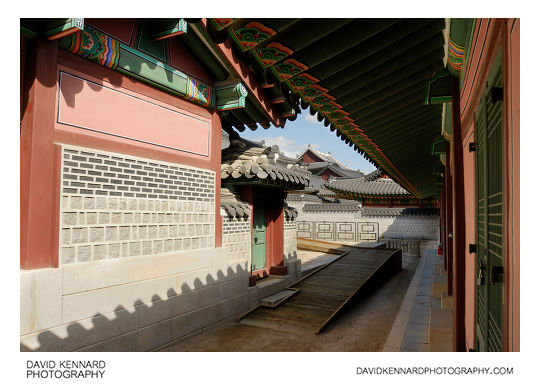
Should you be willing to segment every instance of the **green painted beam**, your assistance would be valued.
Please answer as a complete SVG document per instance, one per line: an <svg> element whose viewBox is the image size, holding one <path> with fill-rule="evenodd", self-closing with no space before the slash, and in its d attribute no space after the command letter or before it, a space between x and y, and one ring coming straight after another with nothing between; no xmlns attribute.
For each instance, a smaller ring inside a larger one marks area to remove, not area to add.
<svg viewBox="0 0 540 385"><path fill-rule="evenodd" d="M320 37L318 40L314 37L305 41L310 43L305 48L297 50L293 56L301 58L303 63L310 67L320 64L331 58L350 50L363 41L367 40L386 30L397 23L399 19L356 19L349 23L334 31L328 31L324 34L320 33Z"/></svg>
<svg viewBox="0 0 540 385"><path fill-rule="evenodd" d="M349 107L348 111L357 116L359 121L366 123L374 117L380 116L392 111L398 109L400 105L407 105L411 103L421 103L422 101L421 97L425 90L425 85L416 83L398 93L378 102L376 106L363 107L359 109L353 109Z"/></svg>
<svg viewBox="0 0 540 385"><path fill-rule="evenodd" d="M393 87L410 78L416 79L420 82L425 80L426 74L431 73L436 66L442 67L442 59L437 55L431 55L432 58L423 56L411 64L402 66L387 74L385 77L377 79L377 81L360 83L358 87L351 82L349 90L343 89L344 93L338 99L344 100L348 103L352 103L364 99L369 99L375 93L385 89Z"/></svg>
<svg viewBox="0 0 540 385"><path fill-rule="evenodd" d="M186 33L187 33L188 24L186 20L181 18L177 18L175 19L149 19L148 22L149 31L150 35L153 40L161 40L166 39Z"/></svg>
<svg viewBox="0 0 540 385"><path fill-rule="evenodd" d="M460 77L463 64L465 57L465 47L469 41L469 37L472 32L472 28L474 27L474 20L465 18L451 18L450 28L448 50L448 69L453 76Z"/></svg>
<svg viewBox="0 0 540 385"><path fill-rule="evenodd" d="M365 117L354 115L358 124L362 123L363 126L374 124L378 125L384 122L387 122L403 115L407 115L409 111L415 109L419 106L424 106L421 100L423 94L423 90L421 90L416 92L416 97L411 97L407 99L402 99L397 103L388 107L386 111L377 111Z"/></svg>
<svg viewBox="0 0 540 385"><path fill-rule="evenodd" d="M134 74L175 91L183 95L187 95L187 76L179 71L170 67L159 61L122 43L120 46L120 53L118 67L129 73Z"/></svg>
<svg viewBox="0 0 540 385"><path fill-rule="evenodd" d="M29 38L32 38L40 35L50 40L54 40L62 38L76 32L84 29L84 18L54 18L50 19L28 18L22 18L20 21L20 30L22 35Z"/></svg>
<svg viewBox="0 0 540 385"><path fill-rule="evenodd" d="M397 120L392 120L388 123L370 127L366 125L365 128L369 128L370 135L376 136L382 134L389 132L394 132L404 127L406 128L412 126L417 125L426 121L436 124L437 120L440 124L441 116L435 112L418 108L419 109L413 113L408 114L401 119Z"/></svg>
<svg viewBox="0 0 540 385"><path fill-rule="evenodd" d="M204 67L214 76L217 81L226 81L229 77L229 73L215 57L199 38L197 36L195 33L188 33L180 35L180 39L186 44L199 60Z"/></svg>
<svg viewBox="0 0 540 385"><path fill-rule="evenodd" d="M437 104L449 102L452 100L451 89L451 78L450 74L446 68L443 68L434 75L427 83L425 87L424 104L428 105L431 104Z"/></svg>
<svg viewBox="0 0 540 385"><path fill-rule="evenodd" d="M153 26L151 22L152 19L148 19L141 22L138 29L136 37L135 48L139 51L143 52L148 55L150 55L161 62L165 63L167 60L167 52L166 45L164 41L154 40L152 36L152 28Z"/></svg>
<svg viewBox="0 0 540 385"><path fill-rule="evenodd" d="M386 63L375 69L359 77L352 79L346 84L338 89L334 90L332 94L338 93L344 95L354 92L359 92L363 88L370 88L385 84L397 84L395 83L404 77L400 72L410 72L414 73L420 69L426 74L431 73L443 67L444 50L441 47L419 57L414 61ZM327 87L323 82L319 82L320 86Z"/></svg>
<svg viewBox="0 0 540 385"><path fill-rule="evenodd" d="M421 136L421 140L424 140L431 145L432 138L438 134L438 131L433 128L437 126L436 122L429 121L415 126L406 126L390 131L383 132L376 135L371 135L370 138L380 146L384 151L389 146L395 145L403 147L404 141L409 140L421 135ZM432 131L433 137L422 135L420 134Z"/></svg>
<svg viewBox="0 0 540 385"><path fill-rule="evenodd" d="M263 123L263 124L268 121L268 118L264 115L261 112L257 107L256 101L252 100L253 96L252 95L248 95L246 99L246 105L245 110L248 114L253 120L254 121L258 123Z"/></svg>
<svg viewBox="0 0 540 385"><path fill-rule="evenodd" d="M398 119L402 119L407 116L413 113L418 111L436 108L438 107L440 113L440 106L424 106L421 102L415 101L409 104L401 106L401 108L392 112L392 113L385 116L382 116L367 122L365 121L358 120L358 124L362 123L361 128L366 127L366 129L372 128L392 121ZM352 116L355 118L357 116Z"/></svg>
<svg viewBox="0 0 540 385"><path fill-rule="evenodd" d="M320 79L324 79L348 68L351 64L358 63L370 56L376 54L385 47L402 39L404 35L406 36L421 28L434 24L441 23L427 19L414 20L404 19L377 34L370 39L360 42L351 49L338 55L327 58L321 63L310 68L310 73ZM423 31L424 34L428 31Z"/></svg>
<svg viewBox="0 0 540 385"><path fill-rule="evenodd" d="M84 18L69 18L67 19L49 19L46 23L44 35L47 39L51 40L55 40L84 29Z"/></svg>
<svg viewBox="0 0 540 385"><path fill-rule="evenodd" d="M302 19L293 24L288 26L286 30L280 32L279 40L288 42L286 47L296 52L300 52L303 48L308 47L314 44L318 44L319 40L351 23L355 19L338 18L340 19L331 19ZM267 45L269 43L263 43L261 46Z"/></svg>
<svg viewBox="0 0 540 385"><path fill-rule="evenodd" d="M371 93L368 95L361 94L359 91L358 95L350 94L346 97L339 99L347 111L360 111L369 108L373 105L377 104L391 98L398 96L399 93L406 90L411 87L420 87L425 77L425 72L422 71L413 76L403 78L403 80L396 83L377 92Z"/></svg>
<svg viewBox="0 0 540 385"><path fill-rule="evenodd" d="M446 141L442 135L435 140L433 142L431 148L431 155L438 155L445 154L446 152Z"/></svg>
<svg viewBox="0 0 540 385"><path fill-rule="evenodd" d="M89 26L85 26L85 33L91 36L96 41L102 41L102 52L88 51L84 44L81 44L82 34L73 34L59 40L59 47L109 68L115 70L164 90L175 95L208 108L213 108L215 100L214 90L208 85L202 83L173 68L151 56L134 48L128 46L120 42Z"/></svg>
<svg viewBox="0 0 540 385"><path fill-rule="evenodd" d="M378 54L370 57L331 76L326 78L321 82L324 87L333 90L332 94L338 97L343 94L343 87L345 87L350 83L355 83L355 80L367 74L379 73L380 78L409 63L412 63L420 57L432 52L438 52L440 57L444 57L444 51L441 47L441 43L445 43L441 33L437 33L428 40L413 46L407 46L390 50L386 49Z"/></svg>
<svg viewBox="0 0 540 385"><path fill-rule="evenodd" d="M226 110L240 108L244 108L246 99L248 92L244 85L241 83L232 83L227 85L215 86L216 102L216 106L218 110Z"/></svg>

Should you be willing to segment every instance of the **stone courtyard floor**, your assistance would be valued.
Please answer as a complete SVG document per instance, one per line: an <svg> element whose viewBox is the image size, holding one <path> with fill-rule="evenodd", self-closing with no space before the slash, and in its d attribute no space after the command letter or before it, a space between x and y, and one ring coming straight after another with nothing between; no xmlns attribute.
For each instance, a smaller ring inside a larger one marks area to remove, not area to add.
<svg viewBox="0 0 540 385"><path fill-rule="evenodd" d="M393 326L420 259L415 256L403 256L402 270L391 278L375 287L370 293L354 302L351 307L331 324L325 331L318 335L307 332L294 332L268 329L230 321L194 335L188 336L159 350L172 352L211 351L231 352L236 351L295 351L299 352L320 351L368 351L372 352L383 351L390 332ZM321 263L326 263L337 256L323 253L313 254L308 253L300 257L303 261L303 270L311 269Z"/></svg>

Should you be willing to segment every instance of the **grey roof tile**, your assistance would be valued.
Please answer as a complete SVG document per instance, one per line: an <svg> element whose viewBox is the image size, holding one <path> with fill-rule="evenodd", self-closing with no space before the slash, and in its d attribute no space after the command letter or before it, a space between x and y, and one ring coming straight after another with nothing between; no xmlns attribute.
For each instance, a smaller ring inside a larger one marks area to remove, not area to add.
<svg viewBox="0 0 540 385"><path fill-rule="evenodd" d="M361 211L363 216L391 216L389 217L398 216L406 216L404 215L413 216L411 215L420 216L437 216L441 214L439 208L401 208L369 207L363 207Z"/></svg>
<svg viewBox="0 0 540 385"><path fill-rule="evenodd" d="M264 183L273 184L283 184L288 188L303 189L309 185L309 178L311 174L306 168L289 162L289 158L281 160L277 148L265 147L232 135L229 137L231 145L222 151L221 180L231 182L250 180L258 180Z"/></svg>
<svg viewBox="0 0 540 385"><path fill-rule="evenodd" d="M379 179L370 181L365 178L355 178L353 179L332 179L324 185L325 187L333 191L340 192L345 192L362 195L398 196L410 196L411 194L391 179Z"/></svg>
<svg viewBox="0 0 540 385"><path fill-rule="evenodd" d="M309 203L305 204L303 208L303 212L351 212L355 212L360 211L360 205L358 201L356 204L347 202L348 203Z"/></svg>
<svg viewBox="0 0 540 385"><path fill-rule="evenodd" d="M229 217L245 218L249 216L251 209L250 205L244 202L239 199L226 188L222 188L220 198L220 205L225 211Z"/></svg>

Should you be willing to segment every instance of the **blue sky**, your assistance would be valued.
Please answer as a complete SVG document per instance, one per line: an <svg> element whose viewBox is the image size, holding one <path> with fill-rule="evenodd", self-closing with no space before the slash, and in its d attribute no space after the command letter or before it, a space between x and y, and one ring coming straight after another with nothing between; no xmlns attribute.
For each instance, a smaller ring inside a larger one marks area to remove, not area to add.
<svg viewBox="0 0 540 385"><path fill-rule="evenodd" d="M322 122L318 122L315 116L311 116L307 110L304 110L295 121L287 121L284 128L277 128L272 126L266 130L260 127L255 131L247 129L239 135L250 140L264 140L266 145L272 145L277 144L282 152L289 156L294 157L304 151L309 143L320 151L330 154L340 162L352 168L368 172L375 170L375 167L370 163L361 155L336 136L334 132L330 131L329 127L325 127Z"/></svg>

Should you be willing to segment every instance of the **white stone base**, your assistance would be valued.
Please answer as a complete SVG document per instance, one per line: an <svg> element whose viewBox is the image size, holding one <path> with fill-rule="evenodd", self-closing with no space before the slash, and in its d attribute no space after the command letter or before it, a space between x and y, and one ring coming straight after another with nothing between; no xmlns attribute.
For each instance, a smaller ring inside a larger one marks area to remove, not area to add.
<svg viewBox="0 0 540 385"><path fill-rule="evenodd" d="M228 264L225 248L176 253L68 265L55 269L40 269L21 272L21 351L148 351L247 311L249 302L248 287L248 273L245 264Z"/></svg>

